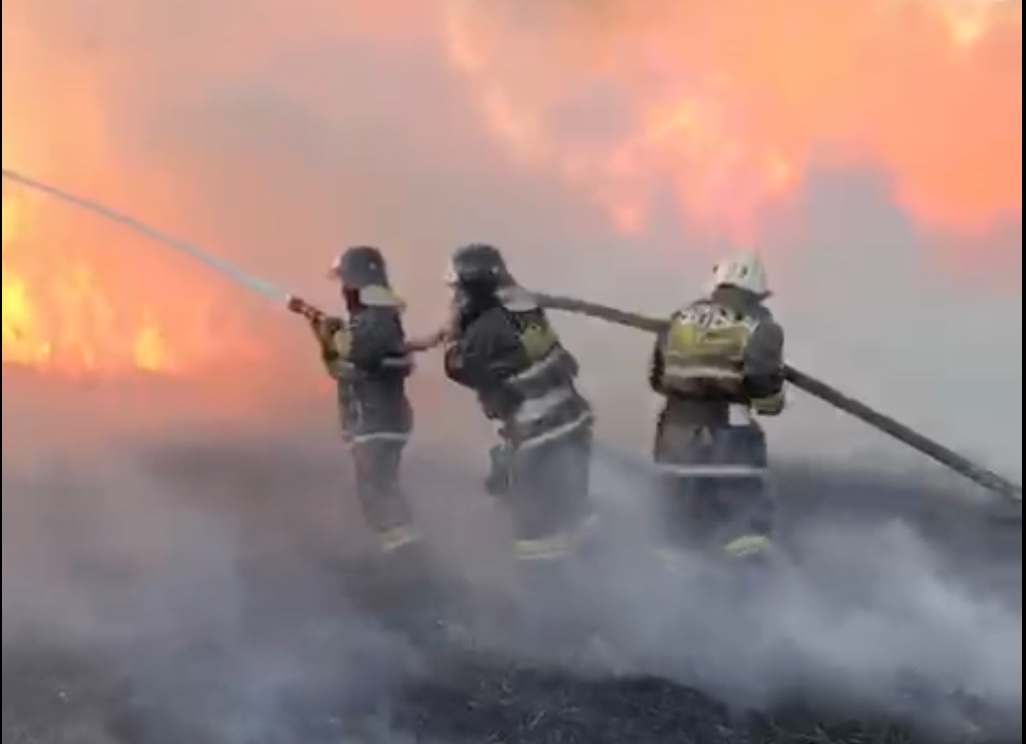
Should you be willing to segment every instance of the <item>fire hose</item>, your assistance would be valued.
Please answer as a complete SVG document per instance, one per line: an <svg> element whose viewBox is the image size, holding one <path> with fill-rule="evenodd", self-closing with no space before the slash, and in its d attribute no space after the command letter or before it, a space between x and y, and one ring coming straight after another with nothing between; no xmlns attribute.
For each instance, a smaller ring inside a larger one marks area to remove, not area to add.
<svg viewBox="0 0 1026 744"><path fill-rule="evenodd" d="M113 222L199 262L233 282L315 323L329 317L313 305L205 250L151 227L132 217L95 201L3 167L3 179L48 196ZM988 490L1021 504L1023 488L895 420L845 395L831 386L788 365L784 374L790 384L889 435ZM651 333L660 333L667 321L569 297L544 294L534 294L544 308L579 314ZM410 344L410 351L425 351L442 342L445 333L441 332Z"/></svg>
<svg viewBox="0 0 1026 744"><path fill-rule="evenodd" d="M787 364L784 371L785 379L792 385L892 437L986 489L1020 504L1022 500L1022 487L995 473L973 462L964 456L925 436L906 425L844 394L835 388ZM545 308L582 315L655 334L659 333L667 327L667 321L569 297L544 294L535 294L536 300Z"/></svg>

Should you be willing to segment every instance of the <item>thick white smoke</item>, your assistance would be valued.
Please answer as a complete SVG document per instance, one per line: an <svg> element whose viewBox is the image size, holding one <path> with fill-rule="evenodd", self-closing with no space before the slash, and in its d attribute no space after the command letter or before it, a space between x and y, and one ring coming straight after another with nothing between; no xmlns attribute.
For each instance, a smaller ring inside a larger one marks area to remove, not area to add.
<svg viewBox="0 0 1026 744"><path fill-rule="evenodd" d="M417 332L436 322L447 298L440 280L445 257L456 244L485 239L503 246L525 284L662 314L701 291L712 246L695 249L680 227L658 225L641 239L615 235L602 212L546 174L519 171L481 125L478 108L444 57L432 5L412 2L144 2L89 10L66 0L4 0L4 162L99 194L318 300L334 299L320 277L336 251L352 242L378 242L390 253L398 285L411 299L410 326ZM334 414L328 392L293 391L309 420L284 424L259 446L237 445L238 429L273 430L258 402L227 438L234 455L212 455L213 465L186 458L176 476L156 475L118 443L195 404L114 388L86 415L56 401L49 389L10 383L4 374L3 621L5 663L40 646L84 653L172 728L191 718L201 727L184 733L233 744L278 734L294 691L341 690L362 712L418 662L405 644L342 599L336 567L367 539L343 486L345 454L333 439ZM955 579L916 533L900 524L816 527L799 546L818 571L782 580L750 602L753 619L699 578L651 573L647 562L624 560L585 593L615 630L628 666L699 682L744 700L809 686L876 704L893 700L904 670L912 668L937 688L964 687L1006 708L1021 707L1021 616ZM1021 291L1005 293L952 276L925 257L937 247L902 215L875 174L831 173L811 181L804 196L810 226L803 238L775 236L767 256L792 361L999 468L1021 475ZM468 396L442 388L434 359L424 359L418 385L417 469L454 447L461 456L451 472L410 481L412 490L451 562L478 582L502 575L501 530L475 479L485 455L484 427ZM650 339L576 319L558 319L567 343L582 358L585 387L597 405L602 440L642 456L650 443L652 419L644 374ZM796 396L789 414L769 430L780 461L832 459L917 477L941 472L812 401ZM280 354L274 372L284 379L318 363L313 350L269 338L293 331L264 307L248 308ZM646 495L635 470L599 461L597 487L613 502L645 513ZM646 556L654 534L644 521L622 541ZM111 417L130 435L107 442L99 423ZM37 132L23 155L7 137ZM126 236L124 248L145 253L153 248Z"/></svg>

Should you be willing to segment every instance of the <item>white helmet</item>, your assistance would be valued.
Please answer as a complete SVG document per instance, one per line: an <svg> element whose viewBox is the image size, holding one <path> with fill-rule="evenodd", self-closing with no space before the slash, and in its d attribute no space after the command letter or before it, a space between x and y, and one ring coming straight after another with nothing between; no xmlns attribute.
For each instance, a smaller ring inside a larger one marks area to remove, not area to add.
<svg viewBox="0 0 1026 744"><path fill-rule="evenodd" d="M769 287L765 268L760 258L755 253L741 253L715 265L713 271L713 278L709 285L711 289L727 286L731 286L751 293L762 298L766 298L771 294Z"/></svg>

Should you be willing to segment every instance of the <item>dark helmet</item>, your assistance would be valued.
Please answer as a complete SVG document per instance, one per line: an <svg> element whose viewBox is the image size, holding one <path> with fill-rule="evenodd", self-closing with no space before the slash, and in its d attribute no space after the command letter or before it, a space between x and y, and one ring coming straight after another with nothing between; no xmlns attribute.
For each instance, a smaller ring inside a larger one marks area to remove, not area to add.
<svg viewBox="0 0 1026 744"><path fill-rule="evenodd" d="M332 266L331 275L340 280L345 289L362 290L373 286L390 287L386 262L382 253L379 249L369 246L357 246L345 250L336 260Z"/></svg>
<svg viewBox="0 0 1026 744"><path fill-rule="evenodd" d="M362 303L367 306L403 307L402 301L391 289L386 262L382 253L379 249L369 246L356 246L348 249L341 254L332 265L331 276L340 280L343 290L356 293Z"/></svg>
<svg viewBox="0 0 1026 744"><path fill-rule="evenodd" d="M495 246L475 243L458 248L452 258L450 283L462 285L494 285L496 288L511 282L512 278L501 252Z"/></svg>

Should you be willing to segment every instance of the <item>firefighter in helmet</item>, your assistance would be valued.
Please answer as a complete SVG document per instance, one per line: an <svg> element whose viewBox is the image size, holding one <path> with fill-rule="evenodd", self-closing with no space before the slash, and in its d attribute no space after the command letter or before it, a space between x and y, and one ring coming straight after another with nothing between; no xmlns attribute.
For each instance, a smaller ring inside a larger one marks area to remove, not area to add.
<svg viewBox="0 0 1026 744"><path fill-rule="evenodd" d="M403 552L420 542L420 536L414 525L410 506L401 484L400 473L402 458L412 430L413 416L406 390L407 380L413 370L412 356L408 353L402 319L403 303L392 290L384 257L379 248L359 246L345 250L331 266L330 276L339 282L347 314L346 321L315 312L307 314L301 301L293 300L293 309L306 314L320 343L323 360L329 373L337 382L337 399L343 437L351 449L357 496L365 517L376 534L382 552L387 555Z"/></svg>
<svg viewBox="0 0 1026 744"><path fill-rule="evenodd" d="M767 482L768 460L766 438L756 416L777 416L785 407L784 334L763 302L770 296L765 268L756 254L740 254L716 265L709 295L675 312L658 340L651 360L650 385L666 401L657 424L654 456L666 481L666 505L672 514L667 521L677 541L701 541L727 559L763 557L772 546L774 506Z"/></svg>
<svg viewBox="0 0 1026 744"><path fill-rule="evenodd" d="M567 555L577 544L592 519L589 491L589 471L593 434L593 415L590 405L577 389L578 362L564 347L535 299L514 281L499 250L490 245L474 244L457 249L451 261L449 283L454 295L450 327L443 333L445 373L452 381L475 392L486 417L496 423L501 443L492 452L492 471L487 483L489 491L503 499L511 511L515 534L515 555L519 561L536 565L552 564Z"/></svg>

